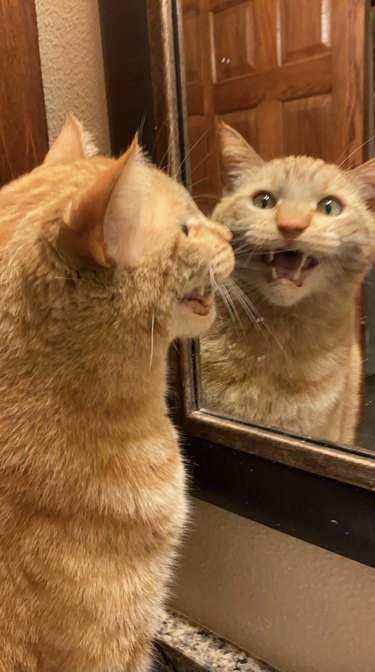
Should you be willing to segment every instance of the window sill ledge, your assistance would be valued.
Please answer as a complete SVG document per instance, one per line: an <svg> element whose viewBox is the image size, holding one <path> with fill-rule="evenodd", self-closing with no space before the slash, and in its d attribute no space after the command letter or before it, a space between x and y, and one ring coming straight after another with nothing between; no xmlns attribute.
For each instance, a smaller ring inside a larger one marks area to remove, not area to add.
<svg viewBox="0 0 375 672"><path fill-rule="evenodd" d="M216 672L220 669L220 672L277 672L266 664L251 658L248 654L191 622L184 617L174 612L167 612L165 617L156 642L159 658L158 666L156 672Z"/></svg>

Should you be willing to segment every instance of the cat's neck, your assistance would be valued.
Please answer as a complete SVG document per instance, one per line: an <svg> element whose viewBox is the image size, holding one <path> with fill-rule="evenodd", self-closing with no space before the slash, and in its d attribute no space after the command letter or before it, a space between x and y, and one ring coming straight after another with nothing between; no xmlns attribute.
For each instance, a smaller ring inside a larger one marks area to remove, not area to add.
<svg viewBox="0 0 375 672"><path fill-rule="evenodd" d="M321 325L326 330L337 329L337 322L342 323L353 314L359 283L343 282L340 287L337 286L315 292L291 306L280 306L270 302L255 288L245 285L241 288L247 296L253 306L254 318L261 322L266 321L282 328L293 326L297 329L306 330L306 324L309 320L316 326ZM237 306L241 314L245 313L243 306Z"/></svg>
<svg viewBox="0 0 375 672"><path fill-rule="evenodd" d="M16 386L25 395L53 400L60 399L62 407L89 408L98 413L111 413L111 408L123 406L125 412L134 417L145 408L156 413L164 412L165 406L167 361L169 338L158 326L133 320L124 315L121 321L114 321L113 316L116 311L111 309L110 303L104 298L102 302L96 301L80 310L47 316L35 310L31 316L26 312L11 316L4 311L0 325L0 376L3 381L7 379L7 387ZM8 376L7 371L12 371L12 376Z"/></svg>

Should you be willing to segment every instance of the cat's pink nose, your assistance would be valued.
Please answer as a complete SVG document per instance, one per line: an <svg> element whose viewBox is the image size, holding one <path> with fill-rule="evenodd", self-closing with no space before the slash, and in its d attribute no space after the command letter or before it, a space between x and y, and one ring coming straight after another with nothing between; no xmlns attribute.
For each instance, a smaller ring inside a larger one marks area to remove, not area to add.
<svg viewBox="0 0 375 672"><path fill-rule="evenodd" d="M309 222L305 220L306 221L300 220L290 220L286 221L282 220L277 222L277 226L279 230L282 235L289 239L294 238L301 234L301 232L305 230L309 224Z"/></svg>

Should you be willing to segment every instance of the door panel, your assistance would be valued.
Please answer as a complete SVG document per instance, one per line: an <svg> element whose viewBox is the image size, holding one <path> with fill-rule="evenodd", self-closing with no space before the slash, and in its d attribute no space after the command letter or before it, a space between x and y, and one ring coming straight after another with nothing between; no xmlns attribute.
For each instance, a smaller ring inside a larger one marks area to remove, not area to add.
<svg viewBox="0 0 375 672"><path fill-rule="evenodd" d="M332 142L332 98L331 94L326 94L287 101L283 102L284 151L288 154L299 154L302 146L305 153L312 156L321 157L324 155L325 160L330 161L334 161Z"/></svg>
<svg viewBox="0 0 375 672"><path fill-rule="evenodd" d="M3 0L0 4L0 186L23 173L27 172L43 160L48 148L48 141L38 43L38 35L34 2L21 0Z"/></svg>
<svg viewBox="0 0 375 672"><path fill-rule="evenodd" d="M281 0L280 11L280 31L282 63L298 60L324 54L331 45L331 0L298 0L298 2L287 0Z"/></svg>
<svg viewBox="0 0 375 672"><path fill-rule="evenodd" d="M256 52L255 45L254 0L249 0L245 2L238 2L210 13L213 72L213 81L221 81L250 73L255 70L255 58Z"/></svg>

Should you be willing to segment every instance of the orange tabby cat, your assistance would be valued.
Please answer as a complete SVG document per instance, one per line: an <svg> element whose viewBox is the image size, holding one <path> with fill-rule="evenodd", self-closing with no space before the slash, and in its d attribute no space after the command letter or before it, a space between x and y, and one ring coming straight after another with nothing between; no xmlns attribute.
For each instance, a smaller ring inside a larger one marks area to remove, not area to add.
<svg viewBox="0 0 375 672"><path fill-rule="evenodd" d="M254 423L282 428L297 433L351 444L354 440L359 411L361 372L362 368L356 314L356 298L361 283L375 258L375 221L365 201L375 194L375 162L371 161L350 172L309 157L289 157L265 163L238 133L226 125L222 125L220 133L221 159L229 190L213 213L214 219L230 227L234 234L237 253L235 278L244 295L233 289L241 322L230 319L223 307L213 329L203 341L201 350L203 387L208 405L224 414L247 419ZM252 323L243 310L246 303L251 305L258 318Z"/></svg>
<svg viewBox="0 0 375 672"><path fill-rule="evenodd" d="M0 228L2 245L0 311L0 672L143 672L150 669L150 650L177 541L185 518L184 472L174 429L169 421L165 402L167 349L173 337L196 336L209 328L215 314L209 282L210 269L220 283L234 268L229 230L205 219L182 187L147 163L136 143L118 160L100 157L85 159L86 140L78 121L71 116L42 166L0 191Z"/></svg>

